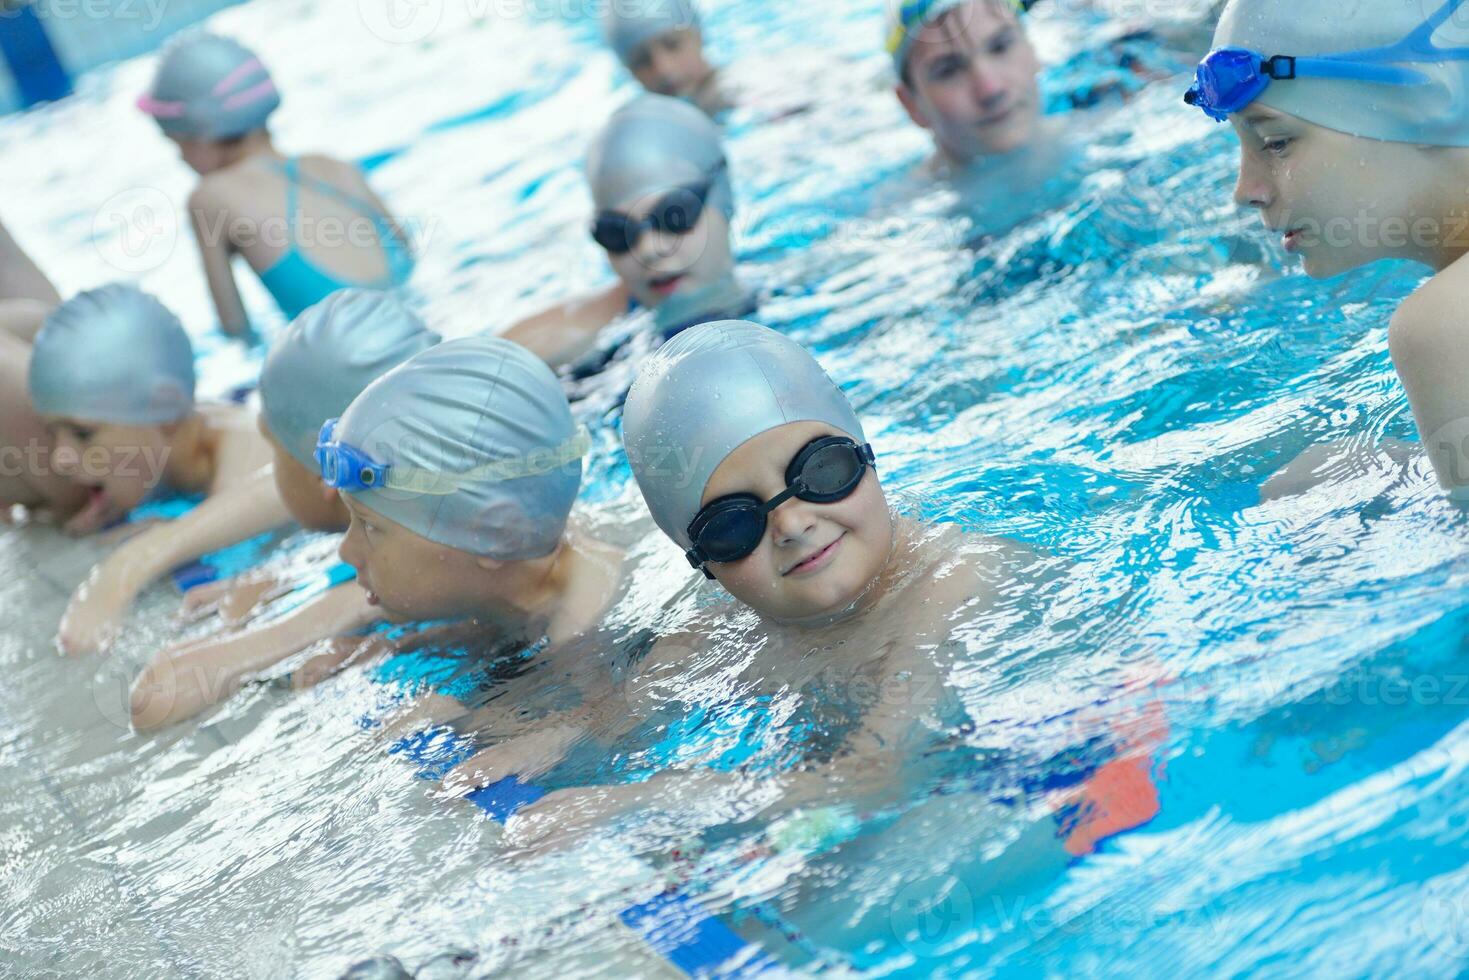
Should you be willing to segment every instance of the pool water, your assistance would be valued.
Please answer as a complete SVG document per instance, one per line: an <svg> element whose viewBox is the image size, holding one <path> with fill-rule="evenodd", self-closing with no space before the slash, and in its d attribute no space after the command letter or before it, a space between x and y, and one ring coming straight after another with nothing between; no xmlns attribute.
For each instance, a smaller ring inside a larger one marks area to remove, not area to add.
<svg viewBox="0 0 1469 980"><path fill-rule="evenodd" d="M382 707L382 684L353 670L301 696L252 686L203 719L143 737L126 728L126 682L155 650L188 634L167 587L147 595L110 656L60 660L50 642L66 596L105 547L36 527L0 532L0 719L0 959L7 975L336 977L354 961L385 952L428 975L655 976L674 972L620 917L672 881L785 969L878 975L1453 976L1469 959L1469 668L1469 535L1423 460L1361 462L1298 494L1263 500L1263 481L1311 445L1417 438L1386 350L1386 322L1424 270L1385 263L1322 284L1306 280L1229 200L1236 148L1231 133L1181 104L1176 74L1077 115L1052 180L955 189L908 176L927 148L888 90L875 0L798 4L705 2L711 51L765 99L727 121L742 273L762 294L760 318L808 345L852 396L903 511L1018 541L1044 555L1053 575L953 629L946 728L904 773L902 801L834 833L794 834L710 802L650 823L620 823L550 857L505 848L498 824L442 798L362 720ZM430 323L450 336L496 328L611 277L584 228L590 205L578 168L591 134L633 89L582 12L427 4L434 30L386 29L373 6L255 0L212 21L263 52L286 96L276 127L279 145L363 159L379 192L414 226L423 259L413 281ZM71 102L0 121L0 161L12 189L1 217L64 292L133 276L181 313L198 342L205 391L222 394L254 377L261 355L220 339L179 209L191 176L131 103L152 69L146 58L87 76ZM722 758L760 799L762 767L821 746L842 705L821 683L729 708L730 687L690 683L671 737L582 747L553 780L657 769L686 754ZM1045 821L1027 831L1014 794L1104 763L1128 717L1150 717L1160 814L1080 860L1067 860ZM598 439L584 494L598 525L628 533L639 569L617 627L655 630L711 599L644 515L617 445L618 397L602 391L578 406ZM1125 29L1070 7L1033 21L1052 101L1109 70L1092 52ZM1139 41L1164 76L1188 60L1173 42ZM749 633L738 622L707 657L740 663ZM240 277L266 334L280 326L262 293Z"/></svg>

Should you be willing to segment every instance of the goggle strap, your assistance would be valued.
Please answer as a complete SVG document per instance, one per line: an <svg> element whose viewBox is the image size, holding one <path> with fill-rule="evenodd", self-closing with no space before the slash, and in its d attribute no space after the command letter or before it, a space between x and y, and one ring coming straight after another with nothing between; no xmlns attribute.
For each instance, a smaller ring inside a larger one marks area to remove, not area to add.
<svg viewBox="0 0 1469 980"><path fill-rule="evenodd" d="M551 472L585 456L590 451L591 438L585 427L580 427L573 435L558 446L545 450L536 450L513 458L498 460L458 473L445 473L394 466L388 466L383 488L423 495L447 495L455 492L468 483L502 482L541 475Z"/></svg>

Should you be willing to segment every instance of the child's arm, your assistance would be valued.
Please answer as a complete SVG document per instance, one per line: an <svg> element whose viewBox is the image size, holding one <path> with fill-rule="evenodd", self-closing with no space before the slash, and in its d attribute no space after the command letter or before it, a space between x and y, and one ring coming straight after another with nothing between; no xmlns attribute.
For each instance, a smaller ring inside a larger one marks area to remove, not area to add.
<svg viewBox="0 0 1469 980"><path fill-rule="evenodd" d="M250 323L233 274L232 264L233 248L227 233L230 213L205 181L190 195L188 205L196 241L199 247L206 280L218 315L222 331L231 336L240 336L249 333Z"/></svg>
<svg viewBox="0 0 1469 980"><path fill-rule="evenodd" d="M1422 442L1442 485L1455 500L1469 500L1469 384L1469 349L1462 340L1465 327L1464 301L1469 292L1469 262L1461 260L1405 300L1391 320L1388 347L1407 394ZM1460 283L1448 279L1456 273Z"/></svg>
<svg viewBox="0 0 1469 980"><path fill-rule="evenodd" d="M173 521L153 527L124 543L98 566L74 594L61 623L57 639L63 654L81 654L105 647L133 600L155 579L183 563L289 522L290 516L275 490L271 468L265 467L229 489L214 494L189 513Z"/></svg>
<svg viewBox="0 0 1469 980"><path fill-rule="evenodd" d="M228 579L202 584L189 589L183 594L180 615L185 621L198 621L215 614L224 625L235 626L244 623L261 604L279 597L289 590L289 584L274 572L252 570Z"/></svg>
<svg viewBox="0 0 1469 980"><path fill-rule="evenodd" d="M274 622L221 639L212 638L182 645L159 653L135 679L130 696L132 724L137 731L155 728L189 718L231 696L247 678L320 641L366 626L378 619L378 612L368 603L365 591L353 581L339 586ZM357 651L344 649L344 657Z"/></svg>
<svg viewBox="0 0 1469 980"><path fill-rule="evenodd" d="M505 338L521 345L543 359L554 368L570 363L590 349L601 329L627 311L629 298L626 288L620 283L604 292L557 306L515 324L502 334Z"/></svg>

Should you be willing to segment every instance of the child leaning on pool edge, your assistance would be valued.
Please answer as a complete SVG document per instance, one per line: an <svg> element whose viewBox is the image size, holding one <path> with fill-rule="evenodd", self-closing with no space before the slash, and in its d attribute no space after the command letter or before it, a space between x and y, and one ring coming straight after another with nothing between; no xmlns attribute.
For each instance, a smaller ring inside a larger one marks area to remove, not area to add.
<svg viewBox="0 0 1469 980"><path fill-rule="evenodd" d="M51 313L36 337L27 374L32 405L54 440L53 467L88 493L90 501L67 525L75 532L96 531L121 518L161 488L179 494L202 494L205 500L182 517L147 529L122 544L96 567L71 598L57 636L62 652L74 654L97 650L109 643L134 599L155 579L184 563L288 522L288 514L272 488L269 450L250 411L234 404L196 405L192 343L176 317L155 298L131 286L116 284L78 294Z"/></svg>
<svg viewBox="0 0 1469 980"><path fill-rule="evenodd" d="M943 727L929 710L948 670L940 652L955 622L991 605L1032 556L1002 540L967 538L955 528L927 528L891 513L861 423L846 398L805 349L774 331L747 321L723 321L690 328L652 355L627 397L623 434L632 470L655 521L693 564L724 587L737 603L710 610L684 634L659 640L640 665L620 706L652 711L675 678L688 684L691 671L710 670L729 680L729 663L707 663L714 634L744 607L759 615L765 627L757 654L741 669L771 683L792 687L828 666L857 669L882 691L832 762L779 775L782 808L857 798L884 799L896 788L903 765ZM738 783L730 772L666 770L641 783L559 790L523 811L522 837L575 833L623 810L653 805L664 788L671 794ZM541 737L533 734L489 749L457 768L445 785L456 792L512 775L531 776L521 757L533 758L542 772L554 762ZM1144 765L1112 769L1112 779L1144 804L1125 811L1132 827L1156 813L1156 797ZM1091 822L1076 832L1086 843L1124 828ZM564 730L571 715L550 726Z"/></svg>
<svg viewBox="0 0 1469 980"><path fill-rule="evenodd" d="M1301 255L1307 275L1324 279L1382 258L1408 259L1429 266L1435 274L1400 305L1387 332L1393 363L1405 388L1422 441L1442 486L1458 499L1469 498L1469 332L1463 312L1469 305L1469 6L1462 0L1385 0L1353 5L1311 0L1283 5L1272 0L1232 0L1222 12L1211 53L1201 64L1187 101L1236 129L1241 145L1236 202L1259 210L1268 229L1282 233L1285 250ZM1281 487L1305 480L1297 471L1315 469L1321 456L1309 453L1272 482Z"/></svg>

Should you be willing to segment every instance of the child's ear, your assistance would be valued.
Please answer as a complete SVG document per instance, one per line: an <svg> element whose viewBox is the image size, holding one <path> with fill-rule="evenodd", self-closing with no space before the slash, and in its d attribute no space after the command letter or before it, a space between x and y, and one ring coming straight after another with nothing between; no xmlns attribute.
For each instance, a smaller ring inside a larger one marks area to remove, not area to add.
<svg viewBox="0 0 1469 980"><path fill-rule="evenodd" d="M895 87L895 94L912 122L919 127L926 130L933 130L933 124L918 104L916 94L905 84L901 83Z"/></svg>

